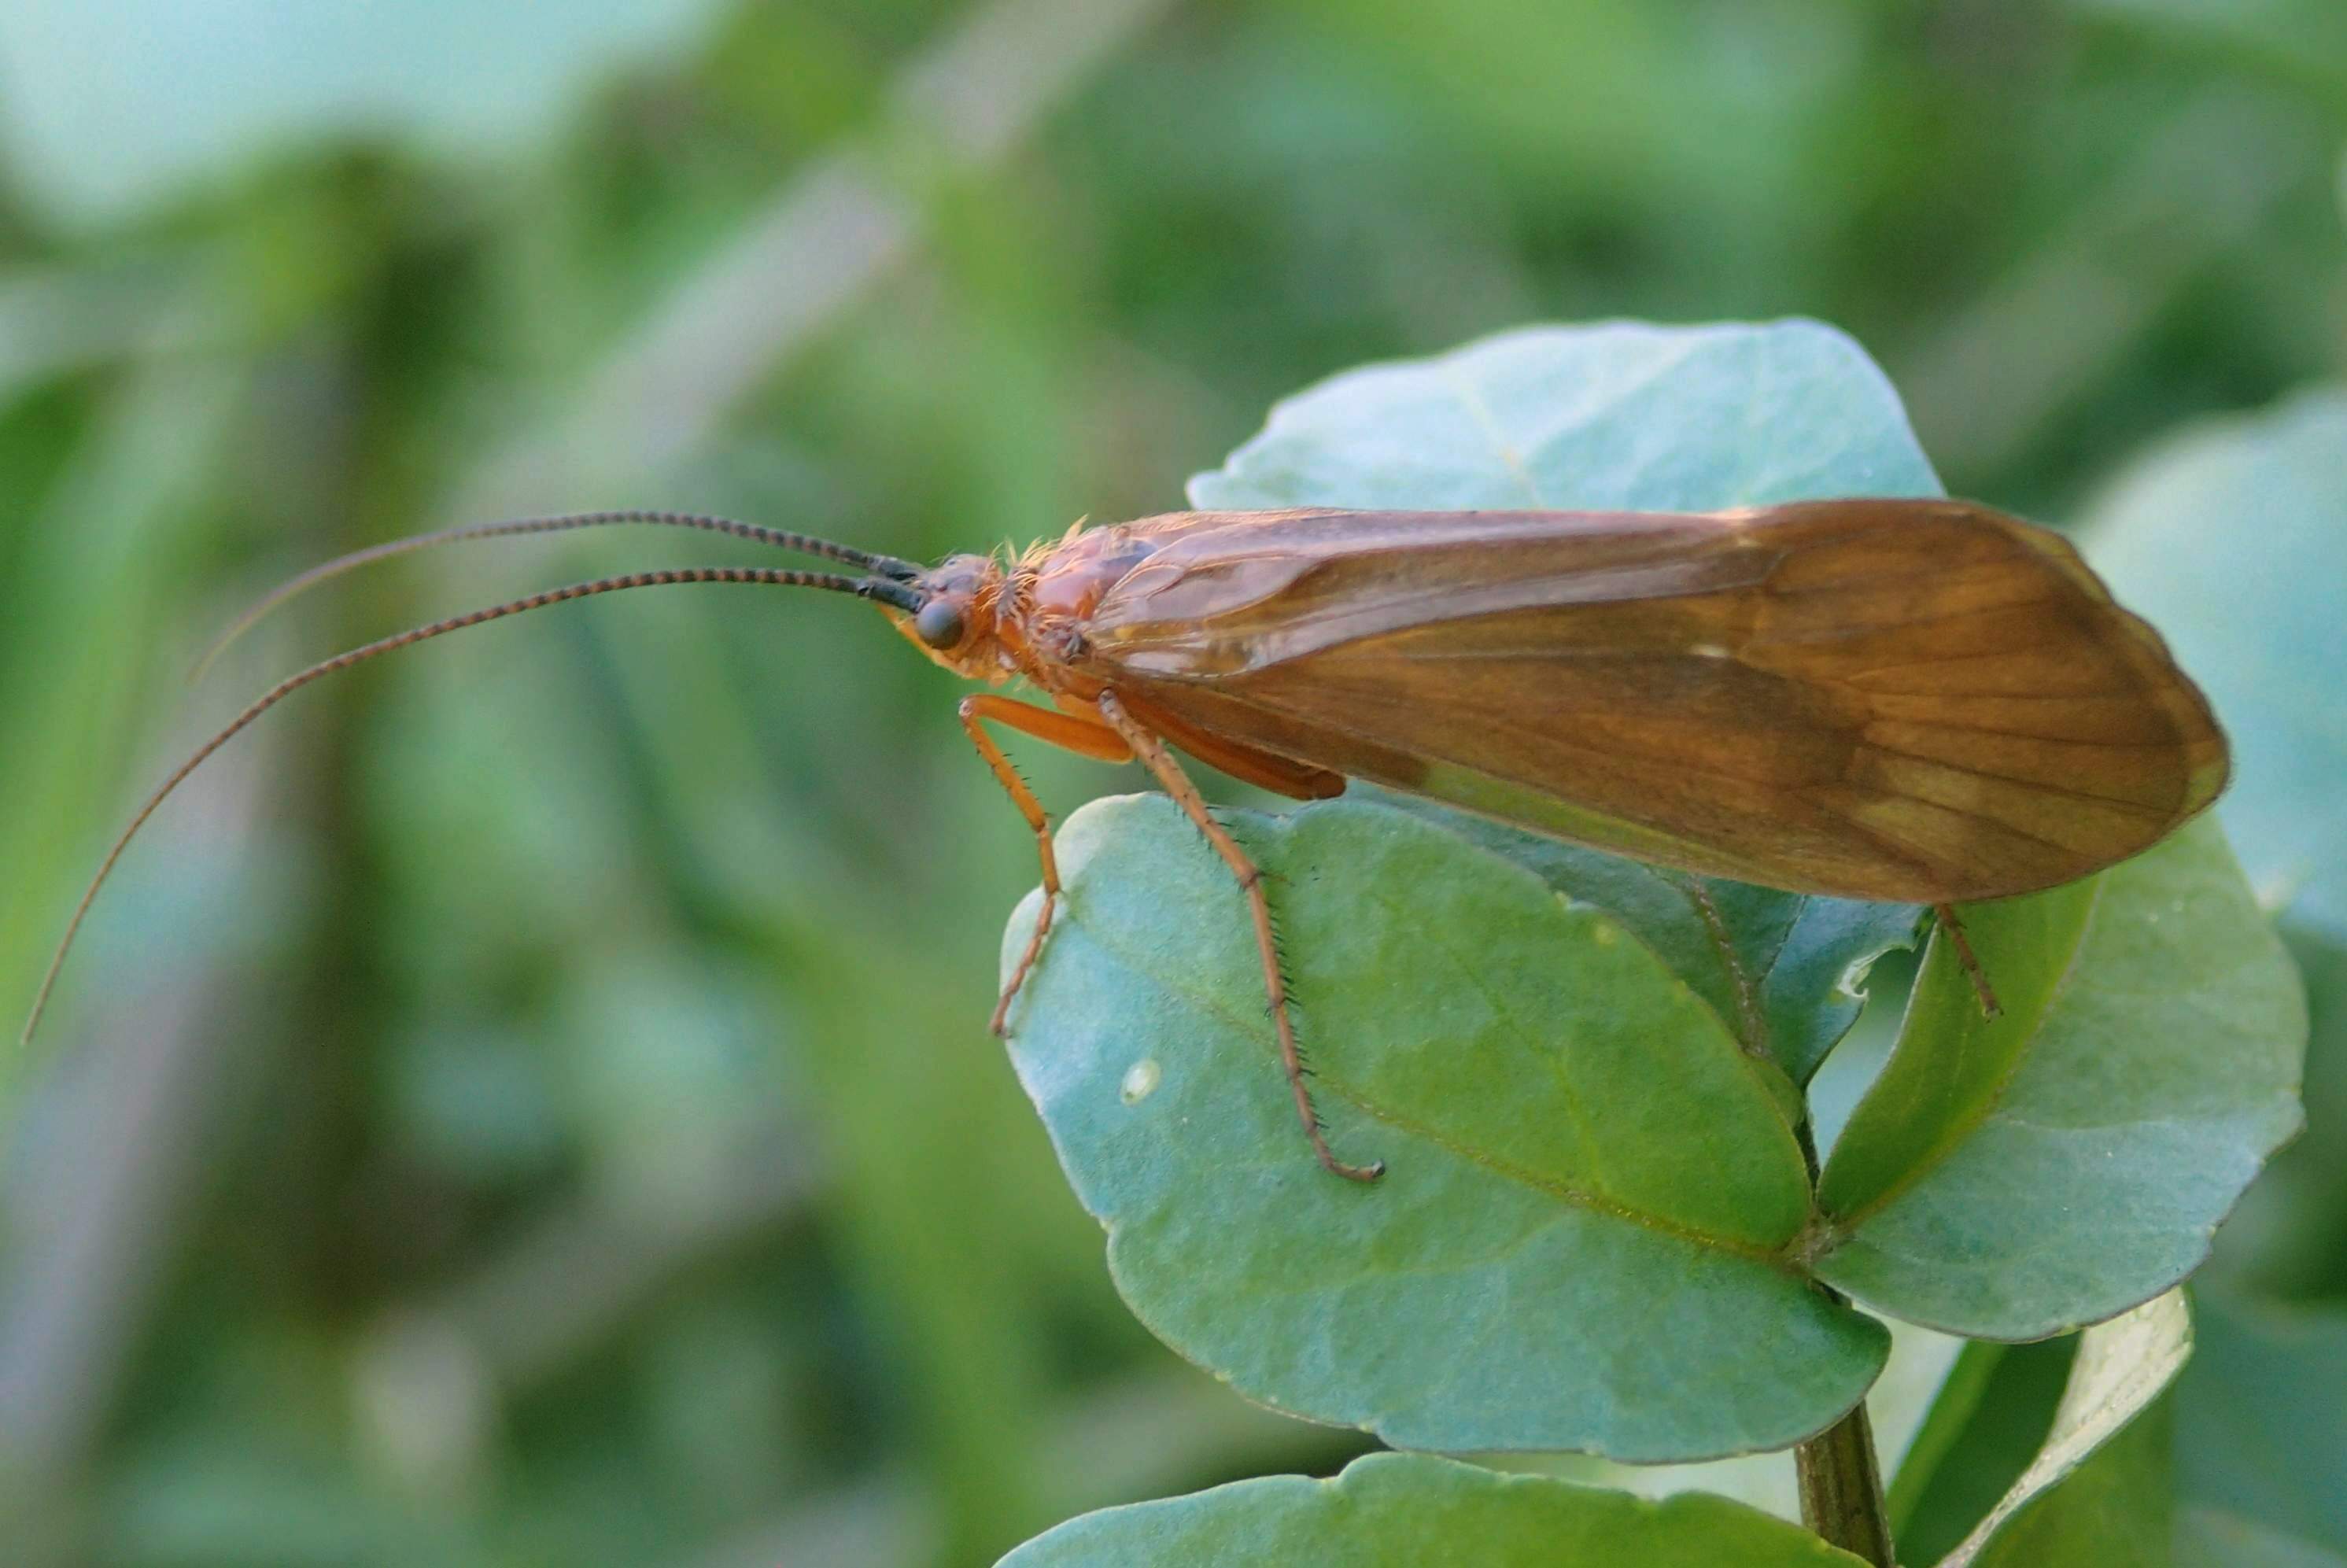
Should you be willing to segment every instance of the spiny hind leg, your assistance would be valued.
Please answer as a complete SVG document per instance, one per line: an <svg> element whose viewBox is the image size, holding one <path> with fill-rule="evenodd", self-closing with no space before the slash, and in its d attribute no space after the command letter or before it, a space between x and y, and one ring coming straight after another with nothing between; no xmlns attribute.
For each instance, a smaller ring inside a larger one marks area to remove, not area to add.
<svg viewBox="0 0 2347 1568"><path fill-rule="evenodd" d="M2001 1006L1983 967L1973 950L1953 906L1942 903L1932 906L1936 921L1948 937L1960 963L1968 976L1984 1017L1993 1020L2002 1015Z"/></svg>
<svg viewBox="0 0 2347 1568"><path fill-rule="evenodd" d="M1132 749L1115 732L1084 719L993 694L965 697L957 710L965 733L1035 834L1040 865L1042 897L1035 928L999 998L989 1027L997 1037L1004 1035L1008 1010L1038 958L1049 932L1061 887L1048 815L1031 788L981 725L989 721L1098 760L1122 763L1132 759Z"/></svg>
<svg viewBox="0 0 2347 1568"><path fill-rule="evenodd" d="M1331 1150L1312 1102L1289 1011L1286 986L1280 962L1266 896L1263 889L1264 872L1209 812L1202 796L1160 740L1133 719L1112 692L1103 692L1097 700L1099 711L1202 833L1235 876L1247 899L1254 926L1270 1013L1274 1020L1284 1069L1306 1133L1320 1163L1330 1172L1354 1181L1372 1182L1384 1173L1382 1160L1359 1167L1339 1160Z"/></svg>

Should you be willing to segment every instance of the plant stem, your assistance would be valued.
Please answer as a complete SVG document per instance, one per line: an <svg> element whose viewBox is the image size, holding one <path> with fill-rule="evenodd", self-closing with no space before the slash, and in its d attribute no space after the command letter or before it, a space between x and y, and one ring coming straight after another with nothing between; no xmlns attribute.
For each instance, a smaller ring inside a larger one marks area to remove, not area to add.
<svg viewBox="0 0 2347 1568"><path fill-rule="evenodd" d="M1869 1418L1862 1401L1822 1434L1798 1446L1795 1454L1802 1522L1819 1537L1877 1568L1895 1568L1895 1558Z"/></svg>
<svg viewBox="0 0 2347 1568"><path fill-rule="evenodd" d="M1862 1399L1823 1433L1796 1446L1795 1458L1802 1523L1819 1537L1877 1568L1897 1568L1881 1473L1866 1406ZM1814 1191L1819 1166L1810 1126L1805 1118L1796 1132ZM1848 1299L1821 1283L1818 1287L1838 1305Z"/></svg>

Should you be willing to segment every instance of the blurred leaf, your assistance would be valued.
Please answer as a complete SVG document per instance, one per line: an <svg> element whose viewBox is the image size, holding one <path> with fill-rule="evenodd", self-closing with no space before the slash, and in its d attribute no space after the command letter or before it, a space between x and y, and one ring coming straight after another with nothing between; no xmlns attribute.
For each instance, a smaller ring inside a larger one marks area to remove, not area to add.
<svg viewBox="0 0 2347 1568"><path fill-rule="evenodd" d="M2177 1491L2185 1498L2347 1556L2347 1310L2260 1307L2211 1292L2195 1299L2198 1348L2177 1391Z"/></svg>
<svg viewBox="0 0 2347 1568"><path fill-rule="evenodd" d="M1881 1311L1983 1338L2035 1338L2108 1316L2178 1281L2205 1257L2210 1235L2270 1153L2300 1125L2297 1088L2307 1025L2300 983L2213 822L2202 819L2147 853L2093 878L2034 896L1969 907L1966 927L2005 1008L2000 1019L1984 1019L1953 956L1936 941L1917 986L1899 1047L1831 1152L1819 1189L1836 1242L1815 1266L1819 1276Z"/></svg>
<svg viewBox="0 0 2347 1568"><path fill-rule="evenodd" d="M0 412L50 378L145 353L211 345L231 335L234 304L212 290L198 256L138 256L83 268L0 268Z"/></svg>
<svg viewBox="0 0 2347 1568"><path fill-rule="evenodd" d="M2184 49L2206 55L2230 55L2254 68L2318 88L2335 99L2347 100L2347 13L2330 0L2070 0L2070 5L2083 15L2131 26Z"/></svg>
<svg viewBox="0 0 2347 1568"><path fill-rule="evenodd" d="M2186 1503L2176 1510L2175 1557L2182 1568L2341 1568L2347 1557L2223 1511Z"/></svg>
<svg viewBox="0 0 2347 1568"><path fill-rule="evenodd" d="M2219 262L2268 231L2326 156L2312 129L2321 118L2227 82L2194 78L2169 93L2156 113L2140 117L2067 191L2049 231L2037 231L1968 307L1934 323L1930 342L1901 356L1900 383L1942 470L1958 474L2008 470L2034 446L2059 438L2093 393L2176 316L2180 301Z"/></svg>
<svg viewBox="0 0 2347 1568"><path fill-rule="evenodd" d="M2167 1555L2169 1486L2165 1422L2137 1420L2174 1379L2192 1350L2192 1319L2181 1291L2171 1291L2084 1334L2050 1432L2040 1452L2000 1502L1941 1566L2121 1562L2150 1565ZM2091 1553L2076 1548L2079 1542L2098 1543Z"/></svg>
<svg viewBox="0 0 2347 1568"><path fill-rule="evenodd" d="M2306 1130L2276 1155L2219 1233L2209 1263L2195 1282L2277 1299L2303 1300L2347 1296L2347 945L2335 944L2299 924L2284 919L2280 931L2305 987L2309 1020L2305 1078L2301 1090Z"/></svg>
<svg viewBox="0 0 2347 1568"><path fill-rule="evenodd" d="M883 1340L886 1396L910 1417L902 1444L921 1460L928 1500L940 1506L940 1563L981 1562L1060 1514L1042 1502L1047 1463L1040 1436L1050 1407L1051 1362L1065 1346L1029 1328L1036 1284L1031 1260L1039 1230L1082 1223L1056 1200L1050 1163L1031 1142L999 1137L1019 1098L983 1041L986 999L937 984L905 984L900 971L875 958L880 941L843 900L827 918L809 913L769 944L806 1009L794 1052L821 1091L821 1142L845 1191L827 1226L864 1298L865 1332Z"/></svg>
<svg viewBox="0 0 2347 1568"><path fill-rule="evenodd" d="M190 7L158 0L21 0L0 10L0 124L35 189L71 220L108 220L178 194L188 182L220 179L282 142L405 130L446 151L476 155L487 148L541 136L583 80L624 57L670 46L712 9L708 0L657 0L651 5L596 0L549 10L434 1L383 8L363 5L287 6L257 0Z"/></svg>
<svg viewBox="0 0 2347 1568"><path fill-rule="evenodd" d="M1818 323L1794 320L1759 325L1662 328L1625 323L1520 330L1431 359L1349 371L1276 406L1264 431L1189 487L1201 507L1313 506L1707 509L1830 495L1941 495L1889 384L1850 339ZM1602 855L1415 801L1398 803L1531 868L1563 893L1605 907L1660 955L1749 1044L1770 1052L1796 1083L1804 1082L1854 1020L1863 1001L1855 981L1880 953L1910 940L1916 917L1912 908L1805 897L1679 873Z"/></svg>
<svg viewBox="0 0 2347 1568"><path fill-rule="evenodd" d="M133 1563L202 1564L260 1562L297 1565L399 1561L432 1552L434 1532L406 1518L387 1499L367 1495L361 1478L333 1463L325 1446L314 1440L306 1453L272 1433L245 1431L224 1422L207 1428L187 1426L124 1457L106 1520L100 1560Z"/></svg>
<svg viewBox="0 0 2347 1568"><path fill-rule="evenodd" d="M1791 1524L1722 1499L1692 1492L1658 1502L1541 1477L1504 1476L1467 1465L1415 1455L1380 1454L1358 1460L1330 1481L1290 1475L1245 1481L1184 1497L1102 1511L1065 1523L1001 1559L1000 1568L1050 1568L1061 1564L1278 1564L1282 1568L1394 1568L1435 1563L1471 1563L1493 1568L1570 1563L1636 1563L1641 1568L1853 1564L1859 1561Z"/></svg>
<svg viewBox="0 0 2347 1568"><path fill-rule="evenodd" d="M23 895L0 903L1 1008L21 1020L72 897L90 872L97 846L119 825L119 758L141 726L140 700L154 671L156 641L172 625L183 597L187 515L214 476L251 395L250 377L238 366L163 364L140 367L112 390L74 443L70 460L46 494L11 498L24 524L0 582L0 628L21 656L0 665L0 733L10 737L7 765L0 771L0 822L38 825L19 837L8 860L10 886ZM180 926L167 943L146 948L139 968L151 972L210 937L243 935L233 898L204 927ZM20 1061L12 1040L0 1052L0 1104L15 1092ZM75 1007L76 968L60 976L60 1024ZM100 946L112 911L97 910L90 933ZM58 1035L36 1042L36 1060Z"/></svg>
<svg viewBox="0 0 2347 1568"><path fill-rule="evenodd" d="M2085 535L2089 556L2122 600L2153 622L2210 698L2229 730L2236 776L2218 808L2263 904L2347 946L2347 693L2335 676L2347 663L2347 619L2340 613L2339 585L2347 579L2347 387L2309 392L2260 415L2206 424L2157 447L2113 483L2089 509Z"/></svg>
<svg viewBox="0 0 2347 1568"><path fill-rule="evenodd" d="M1169 800L1149 795L1095 802L1071 819L1058 839L1067 907L1012 1018L1012 1057L1084 1204L1108 1225L1111 1271L1133 1310L1170 1344L1273 1407L1371 1430L1394 1444L1439 1449L1587 1449L1630 1460L1692 1459L1786 1445L1825 1426L1859 1397L1882 1364L1883 1330L1812 1289L1782 1257L1809 1219L1803 1159L1758 1065L1691 991L1608 915L1564 901L1522 870L1388 807L1335 801L1280 817L1233 815L1233 828L1271 874L1323 1112L1338 1151L1390 1163L1376 1186L1346 1184L1318 1168L1305 1143L1261 1009L1260 971L1238 890ZM1003 963L1014 962L1034 917L1031 899L1011 918Z"/></svg>
<svg viewBox="0 0 2347 1568"><path fill-rule="evenodd" d="M1905 1453L1889 1480L1886 1504L1894 1530L1903 1534L1918 1506L1942 1465L1954 1451L1987 1393L1993 1376L2008 1347L1995 1341L1965 1340L1954 1365L1950 1368Z"/></svg>
<svg viewBox="0 0 2347 1568"><path fill-rule="evenodd" d="M2286 1152L2250 1195L2217 1260L2229 1274L2296 1293L2333 1293L2347 1284L2347 1264L2337 1241L2347 1209L2347 694L2333 673L2347 663L2347 620L2341 616L2339 585L2347 579L2347 387L2318 388L2252 415L2203 423L2155 447L2106 487L2089 510L2089 555L2127 602L2152 619L2214 702L2234 747L2235 780L2217 808L2266 908L2278 913L2307 985L2311 1029L2305 1091L2310 1134Z"/></svg>

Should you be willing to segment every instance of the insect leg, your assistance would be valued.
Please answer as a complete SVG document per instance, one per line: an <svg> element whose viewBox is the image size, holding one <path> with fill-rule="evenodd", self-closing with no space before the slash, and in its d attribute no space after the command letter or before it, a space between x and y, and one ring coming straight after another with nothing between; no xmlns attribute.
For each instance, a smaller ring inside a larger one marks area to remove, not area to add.
<svg viewBox="0 0 2347 1568"><path fill-rule="evenodd" d="M1305 800L1331 798L1343 793L1347 783L1344 775L1226 740L1185 723L1153 706L1137 705L1132 698L1122 699L1127 716L1194 758L1236 779L1292 798Z"/></svg>
<svg viewBox="0 0 2347 1568"><path fill-rule="evenodd" d="M1047 816L1039 798L981 725L990 721L1081 754L1110 762L1131 761L1132 749L1116 733L1086 720L995 694L966 696L958 709L966 733L1036 835L1041 870L1042 900L1034 931L1009 981L1001 991L989 1028L998 1037L1004 1034L1009 1008L1039 956L1050 928L1060 891L1060 880Z"/></svg>
<svg viewBox="0 0 2347 1568"><path fill-rule="evenodd" d="M1103 692L1096 700L1099 711L1202 833L1235 876L1249 903L1272 1016L1275 1021L1283 1064L1305 1131L1321 1164L1332 1173L1358 1182L1373 1181L1384 1173L1382 1160L1360 1167L1339 1161L1329 1148L1309 1093L1287 1004L1287 997L1260 869L1223 826L1213 818L1198 791L1159 739L1132 719L1113 692Z"/></svg>
<svg viewBox="0 0 2347 1568"><path fill-rule="evenodd" d="M2001 1017L2001 1005L1952 905L1940 904L1933 906L1936 921L1950 938L1959 960L1970 979L1984 1016L1992 1020Z"/></svg>

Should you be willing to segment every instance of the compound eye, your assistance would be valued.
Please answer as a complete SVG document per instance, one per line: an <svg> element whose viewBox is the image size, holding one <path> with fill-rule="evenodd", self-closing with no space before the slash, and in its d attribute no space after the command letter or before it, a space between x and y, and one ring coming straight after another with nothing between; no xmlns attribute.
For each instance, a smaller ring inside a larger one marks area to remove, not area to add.
<svg viewBox="0 0 2347 1568"><path fill-rule="evenodd" d="M958 645L964 636L966 623L960 608L949 600L932 599L916 612L912 622L914 633L927 646L940 651L948 651Z"/></svg>

